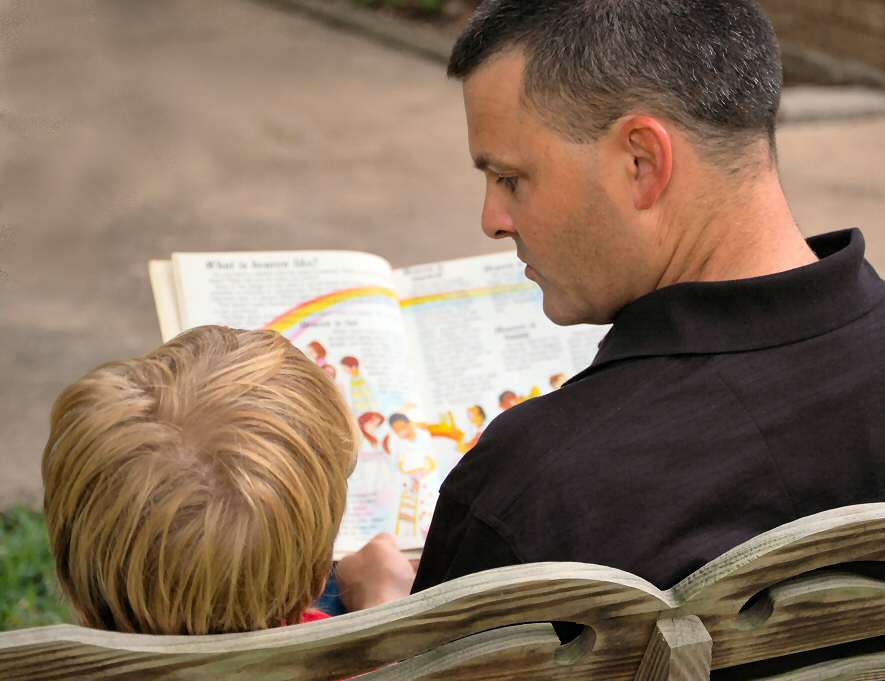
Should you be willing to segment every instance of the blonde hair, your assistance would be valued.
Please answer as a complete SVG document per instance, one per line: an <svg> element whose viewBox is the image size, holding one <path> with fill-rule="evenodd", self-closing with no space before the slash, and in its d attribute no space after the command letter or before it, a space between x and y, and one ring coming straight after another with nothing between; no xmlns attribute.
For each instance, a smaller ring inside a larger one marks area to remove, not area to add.
<svg viewBox="0 0 885 681"><path fill-rule="evenodd" d="M256 630L295 620L320 593L331 566L332 545L345 507L346 479L355 464L355 426L339 393L327 375L282 337L271 331L243 331L208 325L188 331L144 357L102 365L63 391L52 408L50 437L43 455L44 505L59 581L85 626L121 631L161 634L203 634Z"/></svg>

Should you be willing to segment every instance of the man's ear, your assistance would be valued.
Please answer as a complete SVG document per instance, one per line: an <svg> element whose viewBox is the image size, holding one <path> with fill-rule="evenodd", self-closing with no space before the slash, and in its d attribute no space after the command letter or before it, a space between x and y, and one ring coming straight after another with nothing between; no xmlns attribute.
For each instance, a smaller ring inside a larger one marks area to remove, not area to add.
<svg viewBox="0 0 885 681"><path fill-rule="evenodd" d="M670 133L656 118L645 115L632 115L619 122L617 139L620 147L627 156L629 178L634 205L637 210L647 210L653 208L669 184L673 169L673 145Z"/></svg>

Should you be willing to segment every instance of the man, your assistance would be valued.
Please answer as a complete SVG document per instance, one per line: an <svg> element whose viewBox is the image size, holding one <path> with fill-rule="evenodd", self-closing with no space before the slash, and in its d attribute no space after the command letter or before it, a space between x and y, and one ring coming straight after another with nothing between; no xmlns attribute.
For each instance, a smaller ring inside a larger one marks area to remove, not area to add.
<svg viewBox="0 0 885 681"><path fill-rule="evenodd" d="M885 500L885 286L863 257L863 236L855 229L804 241L784 199L776 167L775 126L782 81L780 55L771 25L753 0L548 0L542 3L492 0L483 3L454 48L448 74L463 80L471 155L488 183L481 227L490 238L513 238L529 277L542 287L545 313L558 324L614 322L593 364L553 393L521 404L498 417L444 483L413 589L418 590L470 573L505 565L549 560L584 561L626 569L665 589L730 548L773 527L831 507ZM344 569L361 567L360 579L382 584L388 595L410 579L400 560L371 546Z"/></svg>

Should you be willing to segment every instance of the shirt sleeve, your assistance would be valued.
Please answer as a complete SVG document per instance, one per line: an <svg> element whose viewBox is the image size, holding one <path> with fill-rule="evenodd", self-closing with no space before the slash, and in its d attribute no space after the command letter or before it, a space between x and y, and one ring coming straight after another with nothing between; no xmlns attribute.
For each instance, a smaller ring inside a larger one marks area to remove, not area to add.
<svg viewBox="0 0 885 681"><path fill-rule="evenodd" d="M489 523L475 516L467 504L443 494L438 501L412 590L414 593L462 576L490 569L522 563L506 539Z"/></svg>

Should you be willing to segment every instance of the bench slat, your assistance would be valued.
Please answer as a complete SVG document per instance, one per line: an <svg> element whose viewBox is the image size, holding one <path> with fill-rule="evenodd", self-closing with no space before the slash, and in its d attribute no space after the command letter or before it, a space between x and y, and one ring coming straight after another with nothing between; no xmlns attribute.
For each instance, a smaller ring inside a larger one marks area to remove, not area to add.
<svg viewBox="0 0 885 681"><path fill-rule="evenodd" d="M338 679L375 670L368 678L433 679L516 678L510 670L521 668L533 679L604 678L611 681L633 680L659 619L697 616L713 638L712 667L726 667L885 633L885 579L856 573L848 563L885 560L885 504L870 504L825 512L765 533L715 560L665 593L638 577L614 569L575 563L547 563L509 567L465 577L388 605L311 624L243 634L197 637L131 635L60 626L0 634L0 678L36 681L55 679L172 679L241 678L322 680ZM579 640L562 648L539 629L514 626L548 621L573 621L591 626ZM521 654L517 641L525 645L532 655Z"/></svg>

